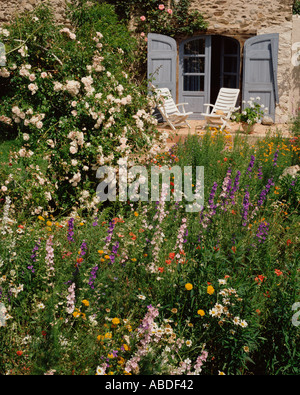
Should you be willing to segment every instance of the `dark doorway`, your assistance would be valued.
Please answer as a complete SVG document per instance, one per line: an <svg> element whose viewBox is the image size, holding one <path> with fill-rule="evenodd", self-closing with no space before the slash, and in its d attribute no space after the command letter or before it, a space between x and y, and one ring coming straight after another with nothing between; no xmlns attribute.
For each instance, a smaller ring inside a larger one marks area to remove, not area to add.
<svg viewBox="0 0 300 395"><path fill-rule="evenodd" d="M213 34L211 44L211 85L210 90L211 94L210 99L210 103L215 103L219 91L221 87L239 89L240 81L240 45L238 41L232 38Z"/></svg>

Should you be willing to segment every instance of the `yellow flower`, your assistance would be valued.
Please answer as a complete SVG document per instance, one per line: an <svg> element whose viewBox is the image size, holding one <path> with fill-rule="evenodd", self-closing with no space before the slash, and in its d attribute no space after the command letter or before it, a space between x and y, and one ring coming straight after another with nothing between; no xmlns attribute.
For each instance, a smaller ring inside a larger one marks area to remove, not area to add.
<svg viewBox="0 0 300 395"><path fill-rule="evenodd" d="M197 314L201 315L199 316L204 316L205 314L204 310L201 310L201 309L197 311Z"/></svg>
<svg viewBox="0 0 300 395"><path fill-rule="evenodd" d="M47 221L46 224L49 228L50 227L52 226L52 222L51 221Z"/></svg>
<svg viewBox="0 0 300 395"><path fill-rule="evenodd" d="M98 342L99 341L104 339L104 336L102 335L98 335L97 338Z"/></svg>
<svg viewBox="0 0 300 395"><path fill-rule="evenodd" d="M104 255L105 259L110 259L109 255L105 255L105 257Z"/></svg>
<svg viewBox="0 0 300 395"><path fill-rule="evenodd" d="M88 301L84 299L83 301L82 299L82 303L86 306L89 306L89 302Z"/></svg>
<svg viewBox="0 0 300 395"><path fill-rule="evenodd" d="M136 262L138 260L135 258L130 259L134 262Z"/></svg>
<svg viewBox="0 0 300 395"><path fill-rule="evenodd" d="M213 294L215 290L214 290L213 286L209 285L207 288L207 293L211 295Z"/></svg>
<svg viewBox="0 0 300 395"><path fill-rule="evenodd" d="M73 315L75 318L79 317L81 313L79 311L75 311L74 310Z"/></svg>
<svg viewBox="0 0 300 395"><path fill-rule="evenodd" d="M137 217L139 214L136 212L134 212L134 215Z"/></svg>
<svg viewBox="0 0 300 395"><path fill-rule="evenodd" d="M116 317L112 319L112 323L115 325L118 325L120 322L119 318L116 318Z"/></svg>
<svg viewBox="0 0 300 395"><path fill-rule="evenodd" d="M188 291L192 290L193 286L191 283L187 283L185 286L185 287Z"/></svg>
<svg viewBox="0 0 300 395"><path fill-rule="evenodd" d="M98 250L99 255L100 254L103 254L105 252L102 250Z"/></svg>
<svg viewBox="0 0 300 395"><path fill-rule="evenodd" d="M46 220L41 216L38 216L38 219L44 221Z"/></svg>
<svg viewBox="0 0 300 395"><path fill-rule="evenodd" d="M123 344L123 347L126 352L127 350L128 352L129 348L127 344Z"/></svg>
<svg viewBox="0 0 300 395"><path fill-rule="evenodd" d="M110 358L114 358L114 357L113 353L109 353L107 357Z"/></svg>

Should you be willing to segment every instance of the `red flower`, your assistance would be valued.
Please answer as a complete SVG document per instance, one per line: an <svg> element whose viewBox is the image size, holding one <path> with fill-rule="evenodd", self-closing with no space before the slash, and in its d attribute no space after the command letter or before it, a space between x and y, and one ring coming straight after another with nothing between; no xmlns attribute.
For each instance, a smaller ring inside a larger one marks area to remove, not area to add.
<svg viewBox="0 0 300 395"><path fill-rule="evenodd" d="M21 351L17 351L17 355L20 356L23 354L23 351L19 350Z"/></svg>
<svg viewBox="0 0 300 395"><path fill-rule="evenodd" d="M165 260L165 263L169 265L171 264L171 260Z"/></svg>
<svg viewBox="0 0 300 395"><path fill-rule="evenodd" d="M169 253L169 257L172 261L174 259L175 255L175 253L173 252L171 253Z"/></svg>
<svg viewBox="0 0 300 395"><path fill-rule="evenodd" d="M257 283L261 282L262 283L266 278L266 277L262 275L257 275L259 276L255 278L255 280Z"/></svg>
<svg viewBox="0 0 300 395"><path fill-rule="evenodd" d="M234 246L231 248L234 253L236 253L236 247Z"/></svg>
<svg viewBox="0 0 300 395"><path fill-rule="evenodd" d="M275 272L277 276L279 276L283 274L283 272L278 269L275 269Z"/></svg>
<svg viewBox="0 0 300 395"><path fill-rule="evenodd" d="M226 162L228 160L225 156L224 161Z"/></svg>
<svg viewBox="0 0 300 395"><path fill-rule="evenodd" d="M292 242L290 239L288 239L286 243L288 247Z"/></svg>
<svg viewBox="0 0 300 395"><path fill-rule="evenodd" d="M47 335L46 331L42 331L42 336L46 337L45 336Z"/></svg>
<svg viewBox="0 0 300 395"><path fill-rule="evenodd" d="M158 271L161 273L163 273L164 269L163 267L158 267Z"/></svg>

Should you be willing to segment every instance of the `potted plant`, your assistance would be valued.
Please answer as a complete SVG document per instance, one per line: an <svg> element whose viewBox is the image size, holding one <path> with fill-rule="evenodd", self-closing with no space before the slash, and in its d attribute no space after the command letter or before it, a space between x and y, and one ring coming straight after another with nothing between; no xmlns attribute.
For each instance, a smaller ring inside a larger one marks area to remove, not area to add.
<svg viewBox="0 0 300 395"><path fill-rule="evenodd" d="M261 123L263 117L268 110L264 105L259 103L261 97L256 97L256 99L252 98L247 102L248 106L244 108L241 112L234 113L231 119L237 121L235 122L240 122L245 133L249 134L253 133L254 124ZM244 105L247 101L242 101Z"/></svg>

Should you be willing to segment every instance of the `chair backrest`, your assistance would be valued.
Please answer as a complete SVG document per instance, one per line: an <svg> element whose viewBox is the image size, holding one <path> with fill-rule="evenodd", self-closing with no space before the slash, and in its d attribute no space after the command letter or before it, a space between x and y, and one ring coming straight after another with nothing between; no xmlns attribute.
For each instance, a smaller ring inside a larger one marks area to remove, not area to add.
<svg viewBox="0 0 300 395"><path fill-rule="evenodd" d="M239 95L240 90L238 89L225 88L221 88L212 111L212 113L216 113L216 111L222 111L226 113L231 112L236 107L236 103Z"/></svg>
<svg viewBox="0 0 300 395"><path fill-rule="evenodd" d="M162 99L162 104L159 103L157 107L161 111L163 111L166 116L169 115L180 112L178 110L178 109L168 88L155 88L155 92L157 93L157 97L158 101Z"/></svg>

